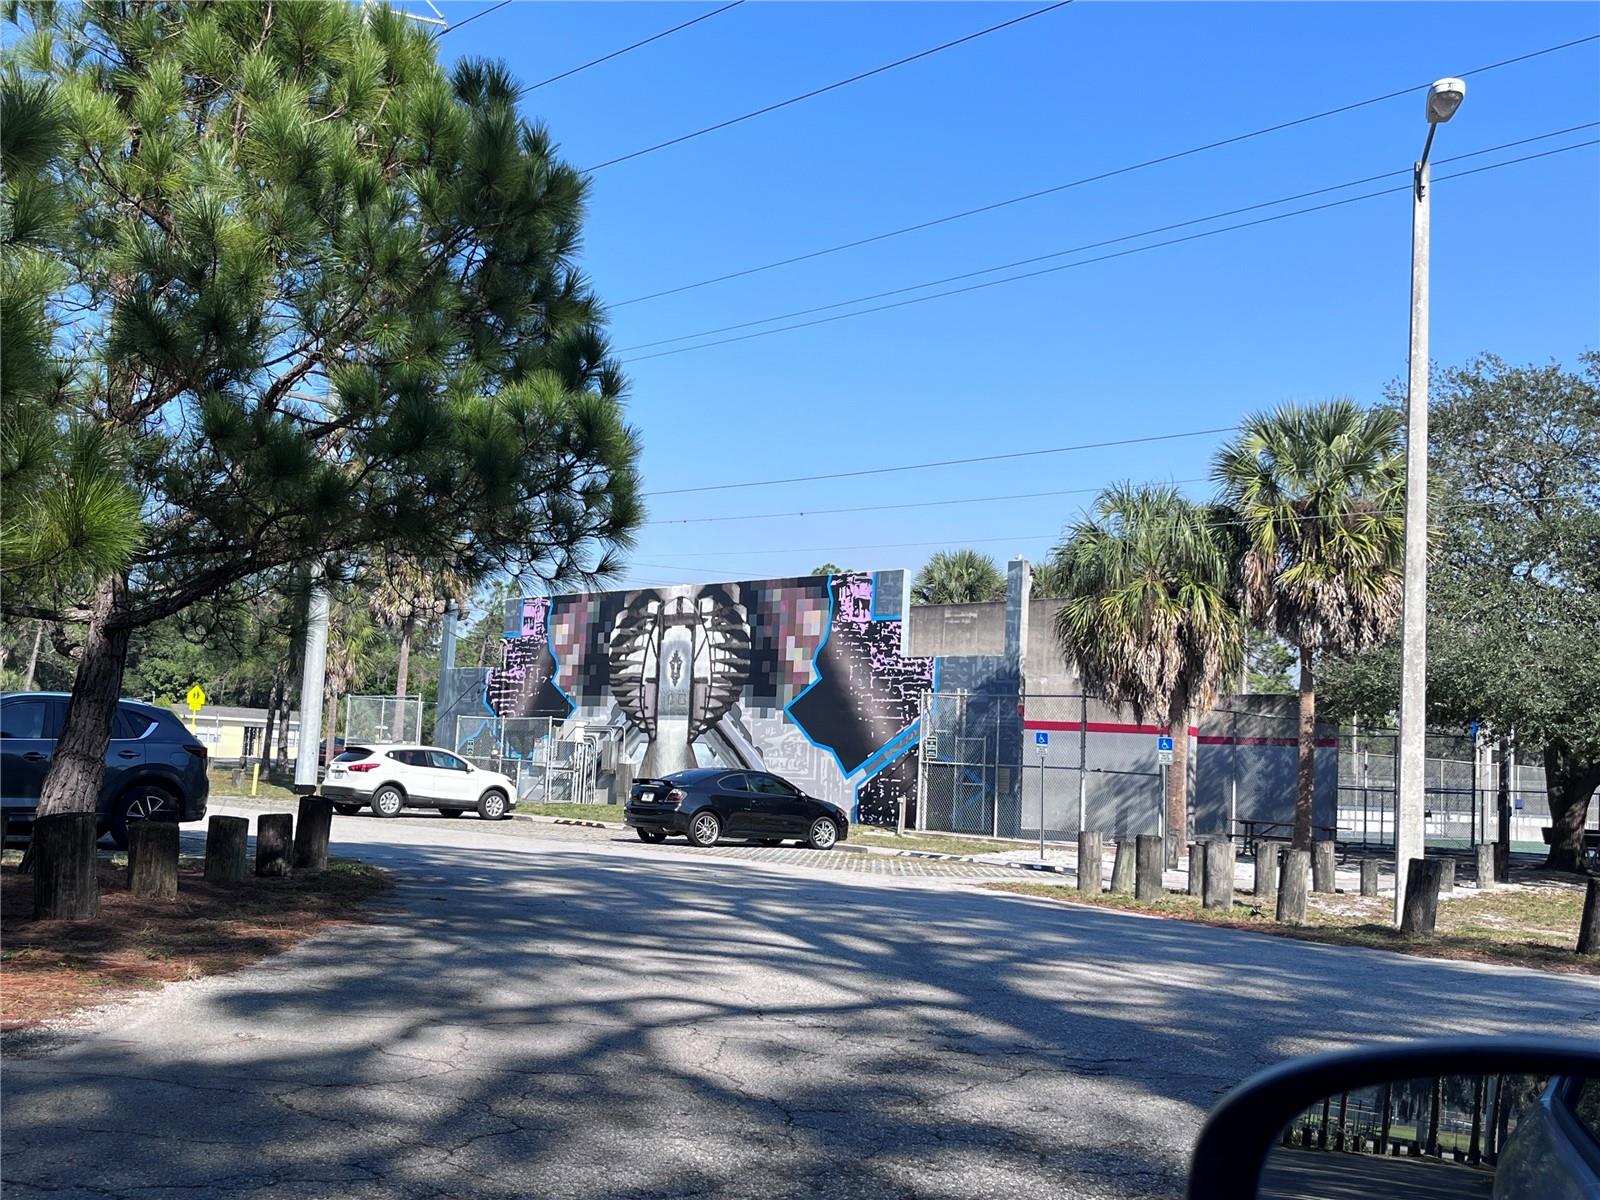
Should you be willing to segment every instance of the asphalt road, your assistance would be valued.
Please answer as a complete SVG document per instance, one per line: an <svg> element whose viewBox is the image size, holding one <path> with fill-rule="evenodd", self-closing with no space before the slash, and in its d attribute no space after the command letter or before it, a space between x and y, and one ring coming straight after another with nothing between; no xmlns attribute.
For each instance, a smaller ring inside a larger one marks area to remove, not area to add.
<svg viewBox="0 0 1600 1200"><path fill-rule="evenodd" d="M104 1013L65 1037L6 1038L2 1173L7 1195L67 1197L586 1197L1027 1197L1178 1196L1193 1134L1215 1098L1258 1068L1304 1051L1418 1035L1506 1031L1600 1037L1600 981L1330 947L979 891L958 875L876 874L630 843L609 831L420 818L335 820L336 848L392 867L401 877L390 912L376 925L342 928L235 976L178 985Z"/></svg>

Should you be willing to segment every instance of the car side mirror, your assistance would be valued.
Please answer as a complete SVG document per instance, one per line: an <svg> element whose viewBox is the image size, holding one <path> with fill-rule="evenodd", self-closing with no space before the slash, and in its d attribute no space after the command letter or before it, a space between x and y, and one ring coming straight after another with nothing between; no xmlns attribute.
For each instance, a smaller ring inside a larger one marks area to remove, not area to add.
<svg viewBox="0 0 1600 1200"><path fill-rule="evenodd" d="M1539 1038L1440 1040L1296 1060L1268 1070L1229 1092L1210 1114L1195 1145L1187 1193L1190 1200L1288 1200L1314 1196L1350 1200L1493 1196L1497 1200L1577 1200L1600 1196L1600 1048Z"/></svg>

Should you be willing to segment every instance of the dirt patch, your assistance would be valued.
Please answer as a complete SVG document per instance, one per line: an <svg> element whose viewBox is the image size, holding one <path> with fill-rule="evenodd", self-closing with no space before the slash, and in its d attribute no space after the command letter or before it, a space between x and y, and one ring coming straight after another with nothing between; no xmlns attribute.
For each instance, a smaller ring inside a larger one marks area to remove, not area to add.
<svg viewBox="0 0 1600 1200"><path fill-rule="evenodd" d="M387 872L349 860L334 859L325 873L278 879L253 878L232 886L205 882L198 859L180 862L178 899L169 902L137 898L127 891L125 866L105 858L100 865L100 913L93 921L39 921L32 918L33 880L9 864L0 871L0 1032L22 1029L164 983L224 973L281 952L331 926L372 919L365 902L390 888Z"/></svg>
<svg viewBox="0 0 1600 1200"><path fill-rule="evenodd" d="M1307 926L1280 926L1271 915L1255 907L1250 896L1237 893L1232 911L1205 910L1195 898L1170 891L1161 903L1143 903L1130 896L1086 896L1064 886L1027 882L988 882L978 885L989 890L1007 891L1065 902L1081 903L1303 940L1380 949L1421 956L1527 966L1558 972L1600 975L1600 957L1576 955L1575 948L1584 895L1583 878L1530 873L1526 879L1481 895L1462 888L1448 904L1441 904L1435 934L1408 938L1388 923L1392 900L1339 894L1310 896Z"/></svg>

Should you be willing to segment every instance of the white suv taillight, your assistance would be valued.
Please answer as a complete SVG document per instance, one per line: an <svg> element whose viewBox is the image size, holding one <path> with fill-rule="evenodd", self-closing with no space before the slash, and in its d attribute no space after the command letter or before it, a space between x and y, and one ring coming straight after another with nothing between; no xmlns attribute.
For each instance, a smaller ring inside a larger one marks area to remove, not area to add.
<svg viewBox="0 0 1600 1200"><path fill-rule="evenodd" d="M379 764L375 762L369 762L367 763L357 763L349 765L348 769L352 772L368 772L377 769Z"/></svg>

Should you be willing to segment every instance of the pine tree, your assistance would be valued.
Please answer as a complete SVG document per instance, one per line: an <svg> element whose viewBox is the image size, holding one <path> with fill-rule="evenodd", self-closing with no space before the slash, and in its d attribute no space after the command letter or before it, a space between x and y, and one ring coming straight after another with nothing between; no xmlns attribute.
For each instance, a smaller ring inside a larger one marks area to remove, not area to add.
<svg viewBox="0 0 1600 1200"><path fill-rule="evenodd" d="M518 115L516 82L497 64L470 60L443 71L429 35L391 10L336 3L23 4L10 11L0 72L5 177L0 322L5 340L3 612L86 626L72 700L39 805L40 817L94 807L130 633L251 578L315 560L340 580L395 552L442 564L471 581L495 572L566 583L610 572L641 516L635 468L638 444L622 413L623 376L608 351L598 303L576 266L586 183L556 155L549 133Z"/></svg>

